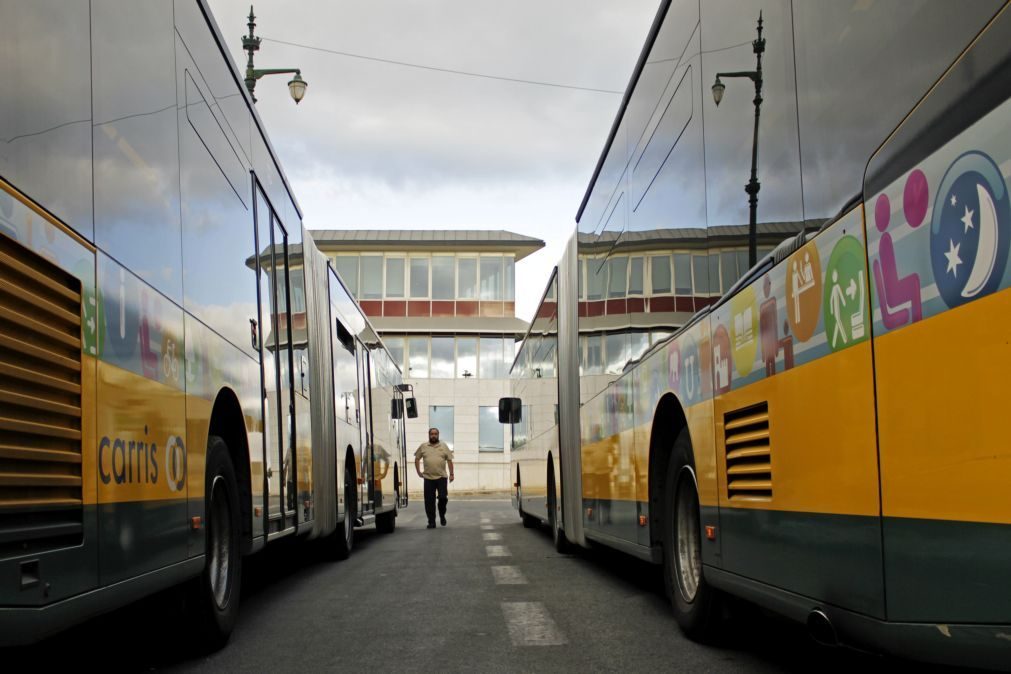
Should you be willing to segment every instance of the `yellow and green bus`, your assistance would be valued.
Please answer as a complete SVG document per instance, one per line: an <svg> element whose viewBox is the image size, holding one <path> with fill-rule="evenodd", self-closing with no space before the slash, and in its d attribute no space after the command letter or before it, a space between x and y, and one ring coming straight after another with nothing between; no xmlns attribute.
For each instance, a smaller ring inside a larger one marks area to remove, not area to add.
<svg viewBox="0 0 1011 674"><path fill-rule="evenodd" d="M171 586L182 586L198 637L213 647L225 643L236 621L243 557L286 538L320 539L336 559L351 553L355 527L371 524L392 533L398 508L406 506L404 415L413 409L397 365L334 270L303 230L301 214L256 110L204 0L138 2L35 0L2 4L0 11L0 78L7 90L0 107L0 646L32 642L64 627Z"/></svg>
<svg viewBox="0 0 1011 674"><path fill-rule="evenodd" d="M526 525L549 524L557 546L601 544L661 565L677 620L688 636L705 640L719 634L725 598L737 596L807 624L814 638L939 662L1003 668L1011 664L1011 499L1011 449L1002 425L1011 356L1005 310L1011 307L1011 202L1007 193L1011 167L1011 11L1002 2L670 0L659 9L577 217L577 223L512 368L513 395L500 403L500 419L513 425L514 501Z"/></svg>

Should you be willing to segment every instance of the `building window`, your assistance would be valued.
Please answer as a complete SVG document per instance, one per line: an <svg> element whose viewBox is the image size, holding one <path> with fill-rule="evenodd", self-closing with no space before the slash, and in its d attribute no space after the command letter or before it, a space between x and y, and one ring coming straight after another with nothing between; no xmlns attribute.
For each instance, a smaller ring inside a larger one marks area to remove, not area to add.
<svg viewBox="0 0 1011 674"><path fill-rule="evenodd" d="M598 334L592 334L579 337L585 344L585 351L581 350L585 355L581 367L580 375L585 374L590 375L603 373L603 369L602 336Z"/></svg>
<svg viewBox="0 0 1011 674"><path fill-rule="evenodd" d="M360 289L360 299L383 299L383 256L362 255L360 259L361 280Z"/></svg>
<svg viewBox="0 0 1011 674"><path fill-rule="evenodd" d="M386 297L391 298L404 298L405 294L405 259L401 257L388 257L386 260Z"/></svg>
<svg viewBox="0 0 1011 674"><path fill-rule="evenodd" d="M477 273L477 258L457 258L458 272L458 292L457 297L460 299L477 299L478 294Z"/></svg>
<svg viewBox="0 0 1011 674"><path fill-rule="evenodd" d="M708 295L710 286L709 283L708 255L692 255L693 278L695 291L695 295Z"/></svg>
<svg viewBox="0 0 1011 674"><path fill-rule="evenodd" d="M693 294L692 279L691 255L686 253L676 253L674 256L674 270L675 292L678 295L685 296Z"/></svg>
<svg viewBox="0 0 1011 674"><path fill-rule="evenodd" d="M715 253L710 253L708 257L709 276L708 277L710 281L710 290L711 294L717 295L721 294L720 283L720 262L719 255Z"/></svg>
<svg viewBox="0 0 1011 674"><path fill-rule="evenodd" d="M629 359L629 346L628 333L621 332L606 334L606 373L611 374L621 374L625 366Z"/></svg>
<svg viewBox="0 0 1011 674"><path fill-rule="evenodd" d="M431 341L431 367L430 376L434 379L450 379L454 377L454 338L451 336L432 336Z"/></svg>
<svg viewBox="0 0 1011 674"><path fill-rule="evenodd" d="M669 255L662 256L653 256L650 261L651 271L651 289L653 295L658 295L669 294L671 291L671 260Z"/></svg>
<svg viewBox="0 0 1011 674"><path fill-rule="evenodd" d="M504 452L504 432L503 425L499 423L497 406L481 406L479 409L479 452Z"/></svg>
<svg viewBox="0 0 1011 674"><path fill-rule="evenodd" d="M650 336L648 332L634 332L630 334L630 360L636 360L642 357L648 349L650 345Z"/></svg>
<svg viewBox="0 0 1011 674"><path fill-rule="evenodd" d="M606 266L600 259L591 258L587 260L587 300L598 300L603 299L605 290Z"/></svg>
<svg viewBox="0 0 1011 674"><path fill-rule="evenodd" d="M358 296L358 282L359 260L359 256L352 256L342 255L334 257L334 263L336 271L344 282L349 292L356 297Z"/></svg>
<svg viewBox="0 0 1011 674"><path fill-rule="evenodd" d="M429 375L429 338L426 336L413 336L408 338L408 351L409 367L407 376L413 378L427 378Z"/></svg>
<svg viewBox="0 0 1011 674"><path fill-rule="evenodd" d="M497 379L504 378L506 374L504 340L499 337L480 337L480 377L484 379Z"/></svg>
<svg viewBox="0 0 1011 674"><path fill-rule="evenodd" d="M433 256L432 261L432 300L453 300L455 296L455 258L451 256Z"/></svg>
<svg viewBox="0 0 1011 674"><path fill-rule="evenodd" d="M382 339L391 355L393 361L401 371L405 371L404 357L405 355L405 337L398 335L393 336L383 336Z"/></svg>
<svg viewBox="0 0 1011 674"><path fill-rule="evenodd" d="M503 264L503 260L501 256L484 256L480 258L480 300L502 300Z"/></svg>
<svg viewBox="0 0 1011 674"><path fill-rule="evenodd" d="M644 281L644 258L640 257L631 257L629 265L629 271L628 294L640 296L643 295Z"/></svg>
<svg viewBox="0 0 1011 674"><path fill-rule="evenodd" d="M626 294L626 284L627 276L628 258L624 256L611 257L608 262L609 270L609 275L608 298L623 298Z"/></svg>
<svg viewBox="0 0 1011 674"><path fill-rule="evenodd" d="M429 407L429 428L433 427L438 429L440 433L440 440L446 444L452 451L454 447L454 406L434 405Z"/></svg>
<svg viewBox="0 0 1011 674"><path fill-rule="evenodd" d="M584 281L583 277L584 273L584 264L582 259L578 259L577 264L577 294L579 300L585 299L584 288Z"/></svg>
<svg viewBox="0 0 1011 674"><path fill-rule="evenodd" d="M736 252L732 251L724 251L719 254L720 256L721 281L724 291L728 290L739 277L737 266Z"/></svg>
<svg viewBox="0 0 1011 674"><path fill-rule="evenodd" d="M457 337L456 342L456 376L459 378L470 378L478 375L478 370L477 366L478 360L478 339L475 337Z"/></svg>
<svg viewBox="0 0 1011 674"><path fill-rule="evenodd" d="M427 299L429 296L429 258L410 258L410 297L413 299Z"/></svg>
<svg viewBox="0 0 1011 674"><path fill-rule="evenodd" d="M515 301L515 259L509 255L504 258L504 299L507 301Z"/></svg>

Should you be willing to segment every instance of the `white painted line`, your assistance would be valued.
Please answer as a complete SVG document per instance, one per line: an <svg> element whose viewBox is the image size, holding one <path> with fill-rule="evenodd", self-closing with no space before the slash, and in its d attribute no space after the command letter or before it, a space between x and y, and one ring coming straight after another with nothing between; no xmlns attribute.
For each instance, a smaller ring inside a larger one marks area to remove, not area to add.
<svg viewBox="0 0 1011 674"><path fill-rule="evenodd" d="M506 621L511 640L514 646L553 646L566 644L567 640L561 633L541 602L502 602L502 608Z"/></svg>
<svg viewBox="0 0 1011 674"><path fill-rule="evenodd" d="M512 556L508 549L504 546L500 545L490 545L486 547L486 553L488 557L507 557Z"/></svg>
<svg viewBox="0 0 1011 674"><path fill-rule="evenodd" d="M494 578L496 584L503 585L514 585L527 584L527 580L518 567L514 566L494 566L491 567Z"/></svg>
<svg viewBox="0 0 1011 674"><path fill-rule="evenodd" d="M479 527L483 530L487 531L491 531L495 529L494 525L488 524L483 524Z"/></svg>
<svg viewBox="0 0 1011 674"><path fill-rule="evenodd" d="M487 517L482 517L480 521L482 525L483 524L489 524L491 521L491 519Z"/></svg>
<svg viewBox="0 0 1011 674"><path fill-rule="evenodd" d="M483 533L483 540L488 541L496 541L501 540L502 536L498 533Z"/></svg>

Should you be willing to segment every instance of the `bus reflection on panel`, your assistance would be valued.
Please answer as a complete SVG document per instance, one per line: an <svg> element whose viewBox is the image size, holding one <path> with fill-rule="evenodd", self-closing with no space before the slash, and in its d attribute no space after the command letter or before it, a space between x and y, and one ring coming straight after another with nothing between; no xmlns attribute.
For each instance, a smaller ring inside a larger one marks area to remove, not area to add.
<svg viewBox="0 0 1011 674"><path fill-rule="evenodd" d="M0 14L0 40L5 46L0 78L15 95L0 98L3 144L0 154L0 646L25 643L161 589L185 582L195 635L211 646L224 644L237 618L242 557L282 538L323 539L335 558L350 554L355 525L393 531L398 507L406 506L403 384L400 371L333 269L303 232L300 212L205 1L93 3L44 0L4 4Z"/></svg>
<svg viewBox="0 0 1011 674"><path fill-rule="evenodd" d="M720 632L720 603L733 594L808 624L815 637L944 663L1006 668L1011 620L1011 503L1005 497L1011 473L1002 418L1010 360L1006 347L1011 293L1011 199L1011 103L1005 83L1011 75L1011 11L998 2L949 3L938 0L864 3L710 0L662 4L578 215L576 227L512 368L513 398L503 400L501 420L513 425L514 500L526 525L549 524L557 547L596 542L663 565L676 617L688 636L706 638ZM748 268L748 194L755 113L753 82L728 76L755 67L756 22L761 14L764 44L758 153L757 264Z"/></svg>

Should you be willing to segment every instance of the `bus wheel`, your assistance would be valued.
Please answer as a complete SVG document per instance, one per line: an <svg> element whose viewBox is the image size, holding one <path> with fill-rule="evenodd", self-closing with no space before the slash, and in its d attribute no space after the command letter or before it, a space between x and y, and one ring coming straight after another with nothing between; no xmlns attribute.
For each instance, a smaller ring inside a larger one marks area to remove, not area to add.
<svg viewBox="0 0 1011 674"><path fill-rule="evenodd" d="M188 607L196 633L203 645L213 651L225 646L234 627L238 613L241 583L242 556L240 550L240 524L237 480L226 443L219 437L211 435L208 439L205 485L205 517L206 563L201 576L193 582Z"/></svg>
<svg viewBox="0 0 1011 674"><path fill-rule="evenodd" d="M344 521L338 523L336 528L328 538L328 554L332 559L344 560L349 557L353 546L354 532L354 521L357 514L357 483L354 471L354 459L345 459L344 486L345 514Z"/></svg>
<svg viewBox="0 0 1011 674"><path fill-rule="evenodd" d="M571 546L566 537L561 524L558 520L556 491L553 474L549 478L548 491L548 508L549 522L552 533L553 542L556 552L563 554L571 553Z"/></svg>
<svg viewBox="0 0 1011 674"><path fill-rule="evenodd" d="M702 544L699 502L691 455L691 447L687 429L683 429L674 444L666 478L663 538L665 584L671 600L676 619L688 638L699 641L711 641L718 635L722 610L719 591L709 586L705 579L701 557Z"/></svg>

